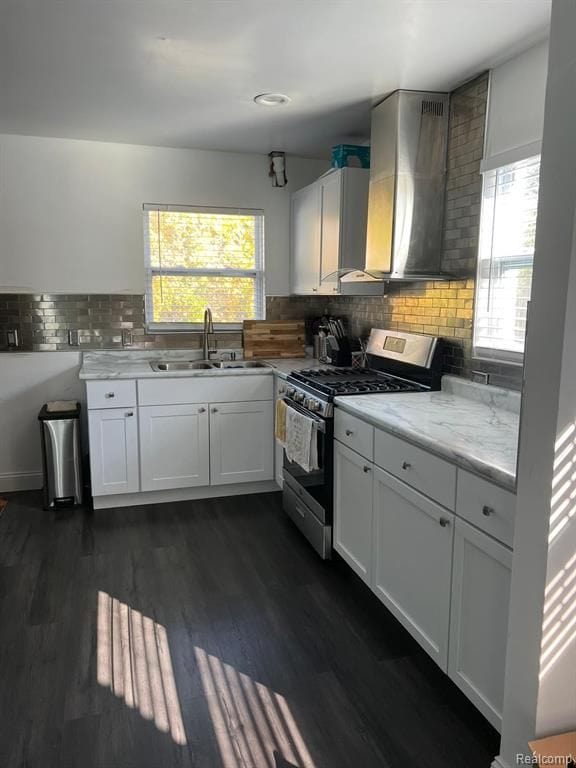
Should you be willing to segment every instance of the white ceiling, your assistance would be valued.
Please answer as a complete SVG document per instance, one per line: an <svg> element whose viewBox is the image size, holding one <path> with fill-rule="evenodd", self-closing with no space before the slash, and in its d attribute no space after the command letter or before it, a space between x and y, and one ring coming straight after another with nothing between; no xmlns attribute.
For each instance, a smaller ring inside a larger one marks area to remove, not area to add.
<svg viewBox="0 0 576 768"><path fill-rule="evenodd" d="M551 0L178 0L0 0L0 132L266 153L274 148L306 156L325 156L333 143L367 137L369 107L397 87L448 90L488 67L506 59L547 35ZM269 109L253 104L252 97L265 91L280 91L292 97L291 105Z"/></svg>

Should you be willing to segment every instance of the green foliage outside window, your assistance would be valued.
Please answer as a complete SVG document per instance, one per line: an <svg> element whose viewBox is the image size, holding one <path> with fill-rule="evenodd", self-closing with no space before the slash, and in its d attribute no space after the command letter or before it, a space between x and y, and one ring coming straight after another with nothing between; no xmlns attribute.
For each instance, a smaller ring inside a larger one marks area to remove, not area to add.
<svg viewBox="0 0 576 768"><path fill-rule="evenodd" d="M148 287L148 322L153 325L202 323L205 307L211 306L215 323L234 324L260 316L263 296L261 216L179 210L147 210L146 215L149 266ZM233 270L241 273L226 275L226 270ZM213 270L220 270L223 274L213 274Z"/></svg>

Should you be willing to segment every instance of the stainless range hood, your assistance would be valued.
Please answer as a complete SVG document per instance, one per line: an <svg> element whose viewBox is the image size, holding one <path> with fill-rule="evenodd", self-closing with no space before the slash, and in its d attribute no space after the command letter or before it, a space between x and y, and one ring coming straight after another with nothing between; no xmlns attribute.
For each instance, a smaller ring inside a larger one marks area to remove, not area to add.
<svg viewBox="0 0 576 768"><path fill-rule="evenodd" d="M371 150L367 243L365 269L341 275L342 292L353 292L353 284L397 280L410 281L448 278L440 269L442 247L449 109L449 94L399 90L389 96L372 111Z"/></svg>

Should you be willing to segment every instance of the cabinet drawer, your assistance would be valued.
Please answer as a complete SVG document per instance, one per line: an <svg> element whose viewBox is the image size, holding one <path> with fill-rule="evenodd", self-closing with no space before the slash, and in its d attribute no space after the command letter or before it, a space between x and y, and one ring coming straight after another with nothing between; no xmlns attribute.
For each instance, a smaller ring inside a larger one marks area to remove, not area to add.
<svg viewBox="0 0 576 768"><path fill-rule="evenodd" d="M131 407L136 406L136 382L133 380L103 380L101 381L88 381L86 385L87 387L87 403L88 409L117 408Z"/></svg>
<svg viewBox="0 0 576 768"><path fill-rule="evenodd" d="M509 492L466 471L459 470L457 484L456 511L461 517L500 541L512 548L513 543L516 496Z"/></svg>
<svg viewBox="0 0 576 768"><path fill-rule="evenodd" d="M409 485L451 510L455 509L456 481L456 467L449 463L415 446L380 429L376 429L374 443L374 462Z"/></svg>
<svg viewBox="0 0 576 768"><path fill-rule="evenodd" d="M367 459L372 461L373 455L373 450L374 428L369 424L337 408L335 412L335 421L334 426L335 434L335 438Z"/></svg>

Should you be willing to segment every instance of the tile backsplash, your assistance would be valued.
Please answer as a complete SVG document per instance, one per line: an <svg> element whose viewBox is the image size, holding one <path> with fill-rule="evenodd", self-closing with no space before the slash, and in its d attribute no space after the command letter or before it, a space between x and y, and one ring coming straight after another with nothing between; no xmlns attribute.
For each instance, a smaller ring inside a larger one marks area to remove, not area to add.
<svg viewBox="0 0 576 768"><path fill-rule="evenodd" d="M6 351L8 347L8 332L13 329L18 330L21 351L45 351L68 350L75 347L83 349L110 349L126 347L134 349L197 348L201 346L201 333L147 334L144 325L144 299L143 295L113 294L0 294L0 349ZM242 347L241 332L217 334L216 341L219 348ZM69 332L77 337L77 343L70 344Z"/></svg>

